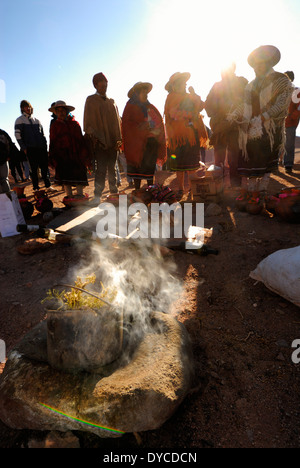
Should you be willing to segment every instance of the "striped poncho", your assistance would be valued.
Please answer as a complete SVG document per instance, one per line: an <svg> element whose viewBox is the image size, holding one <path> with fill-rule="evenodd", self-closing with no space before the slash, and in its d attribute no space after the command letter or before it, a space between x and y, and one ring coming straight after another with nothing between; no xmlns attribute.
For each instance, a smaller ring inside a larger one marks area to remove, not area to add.
<svg viewBox="0 0 300 468"><path fill-rule="evenodd" d="M285 119L287 115L292 93L294 88L291 82L287 76L281 73L275 72L272 67L263 79L257 78L247 85L245 89L244 102L230 114L226 117L231 122L236 122L239 126L239 145L245 161L251 160L251 154L249 154L249 142L255 140L259 140L266 134L269 142L270 151L274 152L274 141L275 135L280 133L279 143L277 148L278 156L284 151L285 143Z"/></svg>

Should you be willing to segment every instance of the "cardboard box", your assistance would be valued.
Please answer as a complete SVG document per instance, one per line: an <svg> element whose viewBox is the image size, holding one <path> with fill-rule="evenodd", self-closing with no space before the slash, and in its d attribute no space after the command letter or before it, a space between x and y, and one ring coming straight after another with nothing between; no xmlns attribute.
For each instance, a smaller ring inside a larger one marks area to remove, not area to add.
<svg viewBox="0 0 300 468"><path fill-rule="evenodd" d="M224 189L224 181L223 177L219 177L215 178L207 175L206 176L196 179L190 181L191 185L192 197L194 201L201 202L219 202L223 193Z"/></svg>
<svg viewBox="0 0 300 468"><path fill-rule="evenodd" d="M0 194L0 233L2 237L6 237L13 236L19 234L16 228L18 224L26 224L20 204L16 193L12 191L12 192Z"/></svg>

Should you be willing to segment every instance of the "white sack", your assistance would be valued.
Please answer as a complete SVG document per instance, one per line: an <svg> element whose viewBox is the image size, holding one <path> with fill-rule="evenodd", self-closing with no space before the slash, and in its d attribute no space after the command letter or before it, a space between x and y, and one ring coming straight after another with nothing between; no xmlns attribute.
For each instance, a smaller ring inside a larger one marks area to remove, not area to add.
<svg viewBox="0 0 300 468"><path fill-rule="evenodd" d="M265 286L282 297L300 307L300 246L290 249L278 251L268 257L261 262L256 269L256 270L250 273L251 278L258 281L263 282Z"/></svg>

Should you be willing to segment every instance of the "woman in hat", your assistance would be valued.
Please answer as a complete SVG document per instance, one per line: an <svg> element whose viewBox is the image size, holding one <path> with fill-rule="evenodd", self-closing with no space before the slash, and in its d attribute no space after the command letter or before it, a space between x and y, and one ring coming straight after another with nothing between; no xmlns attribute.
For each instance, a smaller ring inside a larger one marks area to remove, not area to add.
<svg viewBox="0 0 300 468"><path fill-rule="evenodd" d="M184 176L187 171L191 178L199 168L200 162L200 147L206 147L208 139L207 132L200 113L204 107L204 103L191 86L188 94L186 91L186 83L191 77L190 73L175 73L171 77L165 88L169 93L166 100L165 107L165 116L168 145L171 154L170 161L170 166L171 170L177 173L177 179L179 187L178 198L181 199L184 193Z"/></svg>
<svg viewBox="0 0 300 468"><path fill-rule="evenodd" d="M280 60L281 56L280 52L276 47L268 45L256 49L248 56L248 63L254 69L256 77L245 89L244 103L227 118L239 124L239 137L241 153L239 164L239 174L247 179L246 186L238 201L247 201L249 206L260 205L263 209L263 203L269 183L271 173L278 170L279 157L284 150L285 140L285 119L287 115L293 89L291 82L287 76L272 69ZM252 212L259 212L258 209Z"/></svg>
<svg viewBox="0 0 300 468"><path fill-rule="evenodd" d="M75 108L66 104L64 101L58 101L48 110L55 114L57 118L52 122L50 130L50 139L49 160L50 166L55 167L55 179L57 183L64 186L67 198L72 198L72 187L76 186L77 192L77 196L84 197L83 192L83 187L88 185L87 176L88 156L88 152L84 138L79 124L71 114Z"/></svg>
<svg viewBox="0 0 300 468"><path fill-rule="evenodd" d="M148 185L152 185L157 163L161 166L165 163L167 157L165 131L162 117L157 108L148 101L148 95L152 88L151 83L139 82L132 87L128 93L129 100L125 107L122 118L122 131L123 135L124 151L127 163L127 175L134 180L135 189L140 189L141 181L146 178Z"/></svg>

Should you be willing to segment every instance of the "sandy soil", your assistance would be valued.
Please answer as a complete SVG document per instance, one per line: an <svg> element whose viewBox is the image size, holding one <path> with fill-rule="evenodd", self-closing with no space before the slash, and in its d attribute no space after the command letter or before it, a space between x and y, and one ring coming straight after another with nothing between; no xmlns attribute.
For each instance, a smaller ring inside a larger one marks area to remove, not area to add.
<svg viewBox="0 0 300 468"><path fill-rule="evenodd" d="M261 260L275 251L299 245L300 225L289 224L264 214L253 216L238 212L235 207L235 193L226 189L221 205L221 216L205 218L206 228L215 227L212 245L220 251L219 256L199 257L179 252L174 255L178 276L184 283L184 292L180 300L175 303L172 310L186 327L192 339L196 370L195 388L172 417L158 430L140 434L138 439L130 433L120 439L106 440L84 433L73 433L80 446L110 449L161 448L261 447L294 448L300 446L300 367L291 362L292 341L300 338L300 321L299 308L279 297L249 278L249 274ZM54 245L52 249L29 256L20 255L16 248L31 236L24 234L0 240L0 297L0 338L5 340L8 352L32 328L45 318L45 311L41 302L49 288L66 274L79 260L72 246ZM4 448L32 446L32 440L38 439L42 444L49 434L8 428L0 420L0 447ZM283 187L300 185L300 159L294 176L287 176L282 169L272 180L270 192L274 194ZM162 172L158 177L172 187L176 186L173 174ZM59 191L50 195L55 207L62 207L63 192ZM35 212L29 223L42 223L41 215ZM31 185L27 182L25 193L33 201ZM86 192L93 194L93 178ZM121 188L129 192L124 177ZM83 251L81 261L89 257Z"/></svg>

